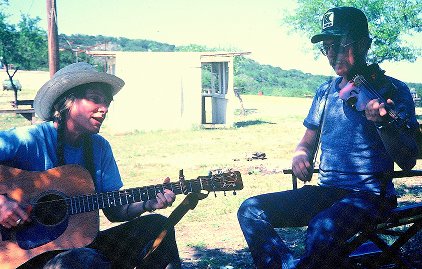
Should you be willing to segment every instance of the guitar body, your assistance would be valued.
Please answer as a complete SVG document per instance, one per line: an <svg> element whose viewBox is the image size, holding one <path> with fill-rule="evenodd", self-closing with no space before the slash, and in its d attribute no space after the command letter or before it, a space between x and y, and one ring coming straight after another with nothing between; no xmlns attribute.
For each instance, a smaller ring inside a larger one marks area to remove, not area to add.
<svg viewBox="0 0 422 269"><path fill-rule="evenodd" d="M4 194L20 203L30 215L31 221L10 229L0 226L0 269L16 268L32 258L47 251L84 247L93 241L99 230L99 209L109 208L152 199L167 189L171 190L176 194L182 194L195 193L200 196L203 189L209 192L222 191L230 191L241 190L243 186L240 172L234 171L199 177L192 180L185 180L181 169L179 173L179 182L154 185L102 193L96 193L93 181L88 171L79 165L66 165L40 172L31 172L0 165L0 194Z"/></svg>
<svg viewBox="0 0 422 269"><path fill-rule="evenodd" d="M76 165L67 165L40 172L31 172L0 165L0 194L7 194L11 198L31 208L31 222L21 225L16 228L8 229L1 226L0 255L0 268L15 268L32 258L46 251L82 247L91 243L99 231L99 220L98 209L81 214L68 215L66 203L62 202L55 207L46 210L40 205L53 200L60 200L71 197L84 195L95 192L93 181L88 171L80 166Z"/></svg>

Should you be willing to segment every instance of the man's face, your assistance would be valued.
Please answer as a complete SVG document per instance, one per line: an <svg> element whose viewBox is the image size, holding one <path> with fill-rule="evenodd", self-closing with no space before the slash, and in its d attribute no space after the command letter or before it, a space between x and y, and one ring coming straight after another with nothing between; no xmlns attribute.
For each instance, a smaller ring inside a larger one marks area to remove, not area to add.
<svg viewBox="0 0 422 269"><path fill-rule="evenodd" d="M86 90L85 95L81 98L77 98L74 102L69 112L68 121L68 128L71 127L75 132L80 133L98 133L100 130L102 124L106 117L111 100L107 96L104 91L98 88L93 88Z"/></svg>
<svg viewBox="0 0 422 269"><path fill-rule="evenodd" d="M340 76L347 77L355 64L355 59L353 51L353 46L352 46L355 42L349 39L339 39L331 38L323 41L322 46L322 51L327 57L330 65L336 73L336 74Z"/></svg>

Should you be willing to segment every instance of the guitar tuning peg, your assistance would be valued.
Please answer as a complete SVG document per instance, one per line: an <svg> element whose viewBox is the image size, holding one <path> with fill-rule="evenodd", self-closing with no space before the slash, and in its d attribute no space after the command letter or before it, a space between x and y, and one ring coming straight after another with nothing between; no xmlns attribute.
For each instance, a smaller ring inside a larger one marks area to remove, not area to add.
<svg viewBox="0 0 422 269"><path fill-rule="evenodd" d="M186 195L188 194L188 192L187 187L185 183L186 183L184 174L183 173L183 169L180 169L179 172L179 182L181 186L182 193Z"/></svg>

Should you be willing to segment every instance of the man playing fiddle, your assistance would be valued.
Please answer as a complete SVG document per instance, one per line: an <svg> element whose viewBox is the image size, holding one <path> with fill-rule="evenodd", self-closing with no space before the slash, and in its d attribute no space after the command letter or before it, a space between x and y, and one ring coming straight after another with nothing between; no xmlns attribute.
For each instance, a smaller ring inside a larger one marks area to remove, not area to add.
<svg viewBox="0 0 422 269"><path fill-rule="evenodd" d="M324 83L317 90L308 114L304 121L305 133L295 150L292 162L292 170L299 179L305 182L310 181L314 168L314 157L319 146L321 150L318 181L318 185L308 185L296 190L265 194L250 198L243 202L238 212L238 219L257 268L352 268L347 262L344 242L357 232L368 228L384 217L387 212L397 205L394 186L388 172L393 171L395 163L404 170L411 169L415 164L418 151L415 139L415 132L418 125L415 115L414 104L408 87L402 82L377 71L377 81L372 81L374 68L366 64L366 57L371 44L366 16L360 10L350 7L330 8L322 17L322 32L312 37L311 43L322 42L321 52L326 56L330 65L338 76L332 80ZM362 111L340 98L339 93L357 75L363 75L370 86L377 89L377 94L385 99L376 97L368 100ZM296 227L307 226L305 254L298 260L294 260L292 253L286 246L280 236L275 232L274 227Z"/></svg>

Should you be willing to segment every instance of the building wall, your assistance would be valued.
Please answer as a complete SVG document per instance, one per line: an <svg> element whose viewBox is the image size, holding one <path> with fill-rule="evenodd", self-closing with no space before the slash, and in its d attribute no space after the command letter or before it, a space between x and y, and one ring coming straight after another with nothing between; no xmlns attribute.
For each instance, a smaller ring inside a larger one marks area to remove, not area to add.
<svg viewBox="0 0 422 269"><path fill-rule="evenodd" d="M110 113L108 117L108 124L114 132L127 132L138 130L183 129L199 126L201 122L201 70L200 53L179 53L169 52L165 53L147 52L143 53L137 52L116 52L115 74L123 79L126 83L123 89L115 96L115 100L110 108Z"/></svg>
<svg viewBox="0 0 422 269"><path fill-rule="evenodd" d="M107 128L116 133L129 132L137 130L144 131L166 129L187 129L200 126L202 122L202 96L201 73L201 53L175 52L115 52L115 58L109 62L115 65L111 67L115 73L125 81L126 85L114 98L106 122ZM233 103L234 99L233 88L233 65L229 57L217 60L229 61L229 85L227 94L224 99L213 98L211 103L213 117L216 123L224 122L230 126L233 121ZM14 78L19 80L24 89L38 90L50 77L49 72L19 70ZM0 79L4 79L8 76L5 71L0 70Z"/></svg>

